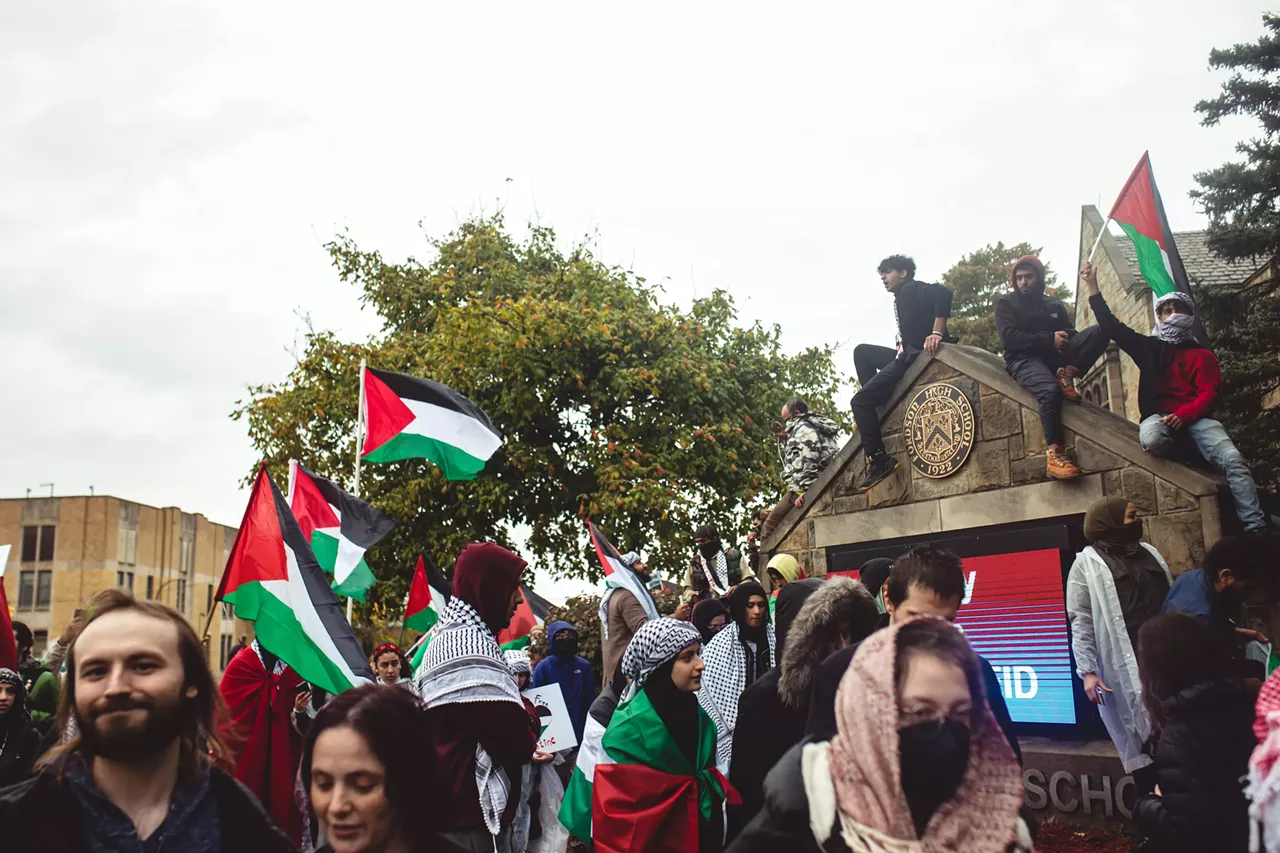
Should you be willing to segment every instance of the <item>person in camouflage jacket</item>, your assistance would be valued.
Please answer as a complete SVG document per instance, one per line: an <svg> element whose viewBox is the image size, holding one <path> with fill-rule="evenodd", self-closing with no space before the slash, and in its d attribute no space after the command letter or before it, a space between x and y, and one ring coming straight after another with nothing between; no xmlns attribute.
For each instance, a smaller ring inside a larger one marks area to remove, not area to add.
<svg viewBox="0 0 1280 853"><path fill-rule="evenodd" d="M803 399L795 398L782 407L782 416L786 426L775 425L775 432L786 438L783 459L783 475L787 490L761 527L760 539L767 539L793 506L803 506L803 495L813 484L838 451L837 437L840 427L830 418L809 411L807 404Z"/></svg>

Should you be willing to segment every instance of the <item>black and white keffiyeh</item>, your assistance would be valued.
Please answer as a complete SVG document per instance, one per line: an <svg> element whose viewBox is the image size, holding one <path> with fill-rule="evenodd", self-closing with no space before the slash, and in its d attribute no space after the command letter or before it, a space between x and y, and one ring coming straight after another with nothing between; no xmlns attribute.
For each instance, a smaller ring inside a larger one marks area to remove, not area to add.
<svg viewBox="0 0 1280 853"><path fill-rule="evenodd" d="M638 629L624 653L621 664L622 672L630 681L621 700L624 704L631 699L640 691L650 674L677 655L691 644L701 642L701 637L697 629L687 622L667 617L646 622Z"/></svg>
<svg viewBox="0 0 1280 853"><path fill-rule="evenodd" d="M528 653L523 649L513 649L504 651L504 658L508 668L513 676L520 674L531 674L532 666Z"/></svg>
<svg viewBox="0 0 1280 853"><path fill-rule="evenodd" d="M1160 297L1155 301L1154 310L1157 318L1163 305L1170 302L1178 302L1191 313L1173 313L1162 321L1158 321L1152 332L1165 342L1174 344L1197 343L1196 330L1195 306L1193 298L1188 294L1175 290Z"/></svg>
<svg viewBox="0 0 1280 853"><path fill-rule="evenodd" d="M728 573L727 560L723 550L717 550L714 556L714 560L710 562L702 555L698 554L699 564L704 576L707 580L710 588L719 596L723 596L728 591Z"/></svg>
<svg viewBox="0 0 1280 853"><path fill-rule="evenodd" d="M739 626L735 621L722 628L702 652L706 667L703 676L703 686L698 692L699 702L717 726L717 750L718 760L722 767L728 767L732 749L732 737L738 713L738 701L747 684L747 655L740 639ZM776 637L773 625L765 624L769 648L769 661L776 661Z"/></svg>
<svg viewBox="0 0 1280 853"><path fill-rule="evenodd" d="M450 601L440 622L436 625L417 675L416 689L428 709L450 704L495 701L512 702L523 708L519 692L502 650L488 627L475 610L460 598L454 597ZM500 821L509 797L510 781L502 768L498 766L481 746L476 747L476 779L484 822L495 837L501 830Z"/></svg>

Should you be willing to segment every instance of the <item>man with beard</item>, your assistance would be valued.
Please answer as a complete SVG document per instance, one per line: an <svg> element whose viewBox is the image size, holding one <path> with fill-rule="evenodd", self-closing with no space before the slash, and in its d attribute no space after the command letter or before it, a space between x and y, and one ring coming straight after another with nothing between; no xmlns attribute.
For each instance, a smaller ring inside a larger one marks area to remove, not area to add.
<svg viewBox="0 0 1280 853"><path fill-rule="evenodd" d="M437 829L435 850L477 853L507 849L519 804L519 790L524 767L532 760L541 726L533 707L519 693L496 637L510 622L521 601L520 578L527 565L521 557L493 543L467 544L456 560L452 580L453 596L435 628L417 676L416 687L427 709L426 718L436 755L436 772L443 788L439 801L423 805Z"/></svg>
<svg viewBox="0 0 1280 853"><path fill-rule="evenodd" d="M703 677L703 688L698 691L698 700L717 727L717 764L723 773L728 773L731 761L733 731L736 725L739 699L745 689L770 670L776 662L776 635L769 618L768 597L761 585L753 581L739 584L729 599L730 614L733 621L720 631L702 652L706 667Z"/></svg>
<svg viewBox="0 0 1280 853"><path fill-rule="evenodd" d="M1242 643L1253 640L1266 644L1269 640L1258 632L1237 625L1242 619L1242 605L1257 589L1274 580L1275 553L1278 541L1276 536L1263 531L1250 531L1221 538L1204 557L1204 568L1185 571L1174 580L1161 608L1160 613L1181 612L1199 618L1210 626L1227 648L1237 651Z"/></svg>
<svg viewBox="0 0 1280 853"><path fill-rule="evenodd" d="M700 526L695 533L696 552L692 559L685 586L695 591L697 601L711 596L722 597L740 578L741 554L734 549L725 549L714 524Z"/></svg>
<svg viewBox="0 0 1280 853"><path fill-rule="evenodd" d="M600 602L600 616L602 628L602 661L604 673L613 673L620 664L623 655L635 633L645 622L659 618L658 608L647 588L651 578L650 571L637 552L632 551L620 556L620 561L625 569L629 569L641 583L634 586L629 585L616 572L606 578L606 590Z"/></svg>
<svg viewBox="0 0 1280 853"><path fill-rule="evenodd" d="M568 622L556 621L547 628L551 638L550 655L533 670L532 687L537 688L556 683L560 686L568 714L572 722L577 740L581 741L588 711L595 697L594 681L591 663L577 654L580 639L577 630Z"/></svg>
<svg viewBox="0 0 1280 853"><path fill-rule="evenodd" d="M128 592L112 589L99 594L90 605L86 625L69 650L65 688L60 698L59 720L75 720L78 734L43 757L40 775L0 792L0 825L4 825L4 850L50 853L103 853L120 850L179 850L185 853L283 853L294 849L246 789L213 765L230 758L217 730L220 701L199 640L178 612L156 602L136 602Z"/></svg>
<svg viewBox="0 0 1280 853"><path fill-rule="evenodd" d="M303 819L294 797L294 780L301 761L303 734L296 726L296 714L305 710L311 698L306 684L292 669L256 640L229 661L218 687L230 713L230 730L240 743L235 768L235 777L253 793L295 844L299 844L303 831Z"/></svg>

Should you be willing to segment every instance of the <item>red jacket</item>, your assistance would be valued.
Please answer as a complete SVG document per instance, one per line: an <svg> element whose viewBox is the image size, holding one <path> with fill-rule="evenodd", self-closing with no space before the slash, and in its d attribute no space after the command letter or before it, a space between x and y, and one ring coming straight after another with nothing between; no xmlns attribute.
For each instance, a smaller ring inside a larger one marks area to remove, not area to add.
<svg viewBox="0 0 1280 853"><path fill-rule="evenodd" d="M1175 415L1184 422L1189 423L1210 415L1217 400L1221 379L1219 363L1211 350L1200 348L1179 348L1172 351L1159 400L1161 410Z"/></svg>

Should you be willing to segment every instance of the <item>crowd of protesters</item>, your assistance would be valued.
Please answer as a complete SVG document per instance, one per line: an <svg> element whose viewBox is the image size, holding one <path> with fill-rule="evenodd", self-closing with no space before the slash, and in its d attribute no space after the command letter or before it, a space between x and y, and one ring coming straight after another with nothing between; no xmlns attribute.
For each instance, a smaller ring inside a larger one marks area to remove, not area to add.
<svg viewBox="0 0 1280 853"><path fill-rule="evenodd" d="M965 851L1007 853L1032 850L1035 824L1023 802L1020 747L998 675L957 626L967 587L960 557L936 544L918 544L865 563L853 578L809 578L795 555L761 550L837 456L836 425L796 397L782 407L783 492L776 505L754 515L744 555L710 523L693 532L683 600L674 616L663 616L649 590L654 579L638 550L620 555L600 603L597 627L552 621L528 650L498 645L521 603L525 559L493 543L470 543L453 562L452 592L414 672L398 644L378 644L368 656L373 682L330 697L256 640L241 646L216 683L199 637L175 610L116 589L97 595L39 659L28 626L15 622L18 668L0 670L0 828L5 849L21 851L332 851L336 853L544 853L664 850L688 853ZM1099 325L1077 333L1062 303L1044 296L1044 267L1031 256L1017 261L995 314L1009 373L1038 400L1051 478L1072 479L1083 473L1064 446L1061 407L1080 398L1073 384L1113 339L1142 369L1142 447L1161 455L1193 447L1225 474L1245 531L1220 538L1196 568L1174 577L1126 498L1102 498L1083 517L1084 546L1066 576L1066 605L1079 687L1097 710L1134 785L1133 820L1147 851L1280 850L1280 681L1256 661L1269 640L1246 620L1245 602L1275 599L1277 539L1265 527L1252 480L1221 425L1209 418L1219 378L1212 354L1195 338L1194 305L1182 294L1159 300L1155 336L1136 334L1111 316L1086 263L1084 285ZM900 347L854 350L861 388L852 403L868 465L856 488L866 491L899 465L884 449L877 412L914 360L949 344L950 290L916 280L912 259L894 255L880 265L881 282L894 296ZM549 709L529 698L554 685L563 700L575 746L552 752L539 749ZM579 638L597 630L601 640L600 687Z"/></svg>

